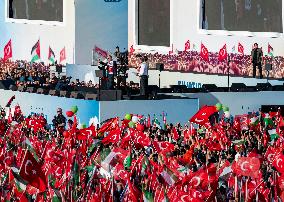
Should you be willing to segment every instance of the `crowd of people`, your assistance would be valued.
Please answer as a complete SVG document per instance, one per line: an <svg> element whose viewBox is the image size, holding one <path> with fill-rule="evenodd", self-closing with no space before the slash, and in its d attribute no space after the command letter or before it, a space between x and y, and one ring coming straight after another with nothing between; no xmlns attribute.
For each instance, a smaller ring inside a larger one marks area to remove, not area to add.
<svg viewBox="0 0 284 202"><path fill-rule="evenodd" d="M25 61L21 60L15 61L5 61L0 58L0 80L11 80L16 87L22 86L26 88L26 87L30 87L45 88L59 90L73 90L77 87L85 87L97 89L99 88L99 82L93 82L92 80L88 81L80 81L79 79L75 79L71 80L71 78L51 71L51 66L43 63L32 63ZM135 91L139 90L139 84L130 81L130 82L123 83L118 87L126 91L125 93L129 91Z"/></svg>
<svg viewBox="0 0 284 202"><path fill-rule="evenodd" d="M8 108L14 104L12 98L5 107L0 110L0 201L158 201L172 201L176 202L183 201L201 202L208 201L283 201L284 197L283 176L284 169L283 138L283 121L280 111L265 113L259 112L232 117L229 113L227 108L218 103L214 106L204 106L184 125L179 123L175 124L167 123L167 115L163 114L163 121L159 121L156 117L128 114L121 118L116 117L105 121L98 126L91 123L88 127L83 125L79 126L76 114L78 109L75 105L70 111L64 112L59 108L53 122L53 128L48 126L43 114L26 115L22 113L20 106L14 106L13 114Z"/></svg>
<svg viewBox="0 0 284 202"><path fill-rule="evenodd" d="M200 57L200 53L196 51L176 51L176 53L170 55L158 53L147 53L143 54L139 53L138 55L147 56L149 64L150 69L156 69L156 63L163 63L165 66L165 70L173 71L188 72L204 73L209 74L216 74L227 75L228 69L228 65L227 61L219 62L218 57L218 53L209 52L209 62L205 61ZM253 67L252 67L250 55L229 54L231 62L230 63L230 74L238 76L253 76ZM284 61L283 57L276 57L272 58L268 58L270 63L271 61L273 69L270 72L269 76L273 78L282 78L284 74ZM140 61L135 54L129 55L129 64L132 66L139 66Z"/></svg>

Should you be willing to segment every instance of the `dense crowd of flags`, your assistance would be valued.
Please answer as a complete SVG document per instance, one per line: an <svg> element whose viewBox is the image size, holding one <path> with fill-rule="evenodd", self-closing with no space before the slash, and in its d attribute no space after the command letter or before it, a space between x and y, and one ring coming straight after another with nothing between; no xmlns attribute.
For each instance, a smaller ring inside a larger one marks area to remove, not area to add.
<svg viewBox="0 0 284 202"><path fill-rule="evenodd" d="M145 132L145 128L163 128L156 118L151 122L149 117L127 114L121 121L117 117L107 120L98 128L92 124L88 127L79 128L76 115L78 108L74 107L65 113L74 122L63 132L62 137L57 133L52 135L49 130L45 128L46 121L42 115L34 115L27 117L23 115L20 106L16 106L13 115L10 109L5 119L3 116L0 123L0 188L0 201L8 201L12 200L25 201L31 200L40 201L143 201L205 202L216 201L220 187L219 182L226 181L227 190L234 190L234 197L247 201L251 201L257 198L261 201L267 201L282 199L284 175L283 135L282 131L284 123L279 111L266 114L247 114L236 116L231 125L229 109L219 103L214 106L203 106L189 121L199 125L199 129L195 129L191 123L188 129L181 130L175 126L171 130L172 141L154 139ZM246 143L244 136L247 132L253 132L255 136L260 138L257 144L265 148L266 153L261 153L255 148L230 162L226 159L221 163L213 163L208 161L208 152L212 153L226 151L233 145L239 151L244 150ZM207 149L206 163L200 165L196 171L189 169L194 162L194 151L202 147ZM269 188L260 167L267 164L274 167L273 177L269 178L273 186ZM185 154L178 156L172 155L176 150L179 141L191 143ZM214 123L210 123L210 117L223 109L225 116ZM147 148L153 148L152 154L157 154L157 159L147 152ZM163 113L163 120L164 128L167 129L166 115ZM122 189L117 197L118 184L123 184ZM15 97L12 97L6 106L10 107ZM260 118L263 118L264 125L260 122ZM268 128L269 134L265 133Z"/></svg>

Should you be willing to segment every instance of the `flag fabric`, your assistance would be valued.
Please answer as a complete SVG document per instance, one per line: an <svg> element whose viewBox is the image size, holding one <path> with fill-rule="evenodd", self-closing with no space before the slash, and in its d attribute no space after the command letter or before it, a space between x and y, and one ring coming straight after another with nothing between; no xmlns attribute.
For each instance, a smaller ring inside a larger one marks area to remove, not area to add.
<svg viewBox="0 0 284 202"><path fill-rule="evenodd" d="M51 63L52 64L56 63L55 62L55 56L54 52L51 48L50 46L49 49L48 59Z"/></svg>
<svg viewBox="0 0 284 202"><path fill-rule="evenodd" d="M104 50L97 46L95 46L94 51L96 53L102 57L105 58L107 58L108 54L108 52Z"/></svg>
<svg viewBox="0 0 284 202"><path fill-rule="evenodd" d="M27 182L34 187L36 187L41 192L45 191L47 187L47 184L45 175L42 171L41 166L36 160L33 156L29 151L27 151L24 158L19 174L21 178Z"/></svg>
<svg viewBox="0 0 284 202"><path fill-rule="evenodd" d="M228 56L227 51L226 44L220 49L218 59L220 62L225 61L227 60Z"/></svg>
<svg viewBox="0 0 284 202"><path fill-rule="evenodd" d="M190 41L188 39L185 43L185 46L184 51L190 50Z"/></svg>
<svg viewBox="0 0 284 202"><path fill-rule="evenodd" d="M13 95L9 100L7 104L6 103L6 107L10 107L15 98L15 95Z"/></svg>
<svg viewBox="0 0 284 202"><path fill-rule="evenodd" d="M202 42L201 44L201 49L200 54L201 58L205 61L209 61L209 54L208 50L204 44Z"/></svg>
<svg viewBox="0 0 284 202"><path fill-rule="evenodd" d="M206 105L200 109L190 120L190 122L192 122L200 125L204 125L204 124L208 123L209 119L210 116L217 112L218 112L218 111L215 106L206 106Z"/></svg>
<svg viewBox="0 0 284 202"><path fill-rule="evenodd" d="M258 158L252 157L239 157L238 160L233 163L232 168L233 172L239 175L245 176L249 176L254 178L258 178L259 174L260 165L260 161Z"/></svg>
<svg viewBox="0 0 284 202"><path fill-rule="evenodd" d="M152 121L152 125L160 129L162 128L160 123L158 119L157 119L155 115L154 114L154 119Z"/></svg>
<svg viewBox="0 0 284 202"><path fill-rule="evenodd" d="M150 128L151 126L151 118L149 113L147 119L146 125L147 123L147 128Z"/></svg>
<svg viewBox="0 0 284 202"><path fill-rule="evenodd" d="M166 130L167 125L166 116L166 115L163 111L162 116L163 116L164 130Z"/></svg>
<svg viewBox="0 0 284 202"><path fill-rule="evenodd" d="M34 62L40 59L41 57L40 44L40 40L38 40L34 46L32 48L31 53L32 57L31 62Z"/></svg>
<svg viewBox="0 0 284 202"><path fill-rule="evenodd" d="M283 173L284 173L284 155L280 153L280 155L279 153L276 157L275 155L275 158L272 164L277 170L278 172Z"/></svg>
<svg viewBox="0 0 284 202"><path fill-rule="evenodd" d="M112 129L115 127L116 127L118 119L117 116L116 118L112 118L105 121L101 127L97 130L97 134L98 134L110 131Z"/></svg>
<svg viewBox="0 0 284 202"><path fill-rule="evenodd" d="M175 184L175 183L178 179L178 178L173 171L168 168L165 166L163 171L162 171L160 175L161 175L167 184L171 186Z"/></svg>
<svg viewBox="0 0 284 202"><path fill-rule="evenodd" d="M172 131L172 135L173 139L177 140L179 137L179 135L176 129L176 127L173 127Z"/></svg>
<svg viewBox="0 0 284 202"><path fill-rule="evenodd" d="M174 144L164 141L160 142L156 141L153 141L153 146L154 148L158 153L163 152L170 152L174 150Z"/></svg>
<svg viewBox="0 0 284 202"><path fill-rule="evenodd" d="M134 45L131 45L129 53L132 54L136 51L135 50L133 46Z"/></svg>
<svg viewBox="0 0 284 202"><path fill-rule="evenodd" d="M124 160L123 165L124 163L124 168L129 169L131 165L132 161L131 152L131 147L129 150L129 154L127 156Z"/></svg>
<svg viewBox="0 0 284 202"><path fill-rule="evenodd" d="M152 192L151 194L151 192L144 189L143 190L143 201L146 202L154 202L154 196Z"/></svg>
<svg viewBox="0 0 284 202"><path fill-rule="evenodd" d="M244 47L239 41L238 46L238 53L242 55L244 55Z"/></svg>
<svg viewBox="0 0 284 202"><path fill-rule="evenodd" d="M60 63L64 61L65 59L66 61L66 53L65 46L60 52Z"/></svg>
<svg viewBox="0 0 284 202"><path fill-rule="evenodd" d="M269 136L270 134L270 139L273 140L277 139L278 137L279 139L279 134L278 134L276 129L271 129L273 130L268 130Z"/></svg>
<svg viewBox="0 0 284 202"><path fill-rule="evenodd" d="M80 140L86 140L90 137L95 137L96 135L96 130L95 126L91 125L91 126L87 128L81 129L77 132L77 139Z"/></svg>
<svg viewBox="0 0 284 202"><path fill-rule="evenodd" d="M268 43L268 54L270 57L274 57L274 51L272 46Z"/></svg>
<svg viewBox="0 0 284 202"><path fill-rule="evenodd" d="M4 57L3 55L4 62L9 59L12 58L13 54L12 53L12 43L11 38L8 43L5 45L4 50Z"/></svg>
<svg viewBox="0 0 284 202"><path fill-rule="evenodd" d="M103 144L116 143L120 140L121 132L120 128L116 128L118 129L115 129L109 132L108 136L103 139L102 142Z"/></svg>

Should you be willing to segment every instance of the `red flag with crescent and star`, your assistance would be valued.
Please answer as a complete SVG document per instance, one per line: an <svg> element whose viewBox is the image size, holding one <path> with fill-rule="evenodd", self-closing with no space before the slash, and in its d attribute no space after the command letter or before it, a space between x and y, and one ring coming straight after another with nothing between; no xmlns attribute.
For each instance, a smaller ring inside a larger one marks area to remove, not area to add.
<svg viewBox="0 0 284 202"><path fill-rule="evenodd" d="M185 47L184 51L187 52L185 51L190 50L190 41L188 39L185 43Z"/></svg>
<svg viewBox="0 0 284 202"><path fill-rule="evenodd" d="M239 54L244 55L244 46L240 43L238 43L238 53L241 53Z"/></svg>
<svg viewBox="0 0 284 202"><path fill-rule="evenodd" d="M200 55L203 60L208 61L209 61L209 54L208 50L202 42L201 45L201 50Z"/></svg>
<svg viewBox="0 0 284 202"><path fill-rule="evenodd" d="M8 59L12 58L12 43L11 38L8 43L5 45L4 50L4 58L3 56L4 61L8 60Z"/></svg>
<svg viewBox="0 0 284 202"><path fill-rule="evenodd" d="M66 53L65 46L60 52L60 63L65 60L66 60Z"/></svg>
<svg viewBox="0 0 284 202"><path fill-rule="evenodd" d="M227 51L226 44L219 50L219 54L218 59L220 62L225 61L227 60L228 56Z"/></svg>
<svg viewBox="0 0 284 202"><path fill-rule="evenodd" d="M110 131L108 135L108 136L105 137L102 141L103 144L116 143L120 140L121 133L121 129L120 128L116 128L116 129Z"/></svg>
<svg viewBox="0 0 284 202"><path fill-rule="evenodd" d="M160 142L156 141L153 141L153 144L154 148L158 153L163 152L169 152L174 150L175 148L174 149L174 144L172 144L168 142L164 141Z"/></svg>
<svg viewBox="0 0 284 202"><path fill-rule="evenodd" d="M24 158L19 174L23 180L24 180L30 185L36 188L41 192L45 191L47 187L47 184L45 175L42 171L41 166L35 159L32 154L28 151L27 151Z"/></svg>
<svg viewBox="0 0 284 202"><path fill-rule="evenodd" d="M190 122L197 123L195 124L203 125L209 121L209 117L215 113L218 112L218 111L215 106L206 106L206 105L200 109L190 120Z"/></svg>
<svg viewBox="0 0 284 202"><path fill-rule="evenodd" d="M238 160L233 163L232 168L233 172L239 175L245 176L249 176L254 178L258 178L259 177L260 161L258 158L252 157L240 157Z"/></svg>
<svg viewBox="0 0 284 202"><path fill-rule="evenodd" d="M278 172L283 173L284 173L284 155L282 154L280 154L276 156L272 164L276 169Z"/></svg>

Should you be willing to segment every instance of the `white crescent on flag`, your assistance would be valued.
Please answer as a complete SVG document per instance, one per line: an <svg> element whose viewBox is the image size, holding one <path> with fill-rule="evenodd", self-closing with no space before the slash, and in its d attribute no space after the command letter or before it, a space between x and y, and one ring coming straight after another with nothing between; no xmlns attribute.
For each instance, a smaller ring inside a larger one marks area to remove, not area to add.
<svg viewBox="0 0 284 202"><path fill-rule="evenodd" d="M250 164L248 163L250 162L246 161L242 163L240 167L241 167L241 170L246 171L248 170L243 167L247 164Z"/></svg>
<svg viewBox="0 0 284 202"><path fill-rule="evenodd" d="M224 49L221 49L220 54L223 58L225 56L225 52Z"/></svg>
<svg viewBox="0 0 284 202"><path fill-rule="evenodd" d="M5 49L5 55L8 55L9 57L11 50L10 45L9 47L8 45Z"/></svg>
<svg viewBox="0 0 284 202"><path fill-rule="evenodd" d="M30 175L27 171L27 167L30 163L32 166L32 162L29 160L27 160L25 164L24 170L25 168L25 173L26 175ZM33 169L33 171L34 171L34 170ZM33 174L34 174L34 173L33 172Z"/></svg>
<svg viewBox="0 0 284 202"><path fill-rule="evenodd" d="M187 202L188 201L187 197L189 196L187 195L182 195L181 197L181 201L183 202Z"/></svg>
<svg viewBox="0 0 284 202"><path fill-rule="evenodd" d="M60 167L56 167L58 168L55 170L55 175L58 177L62 176L61 175L61 174L57 172L60 171Z"/></svg>
<svg viewBox="0 0 284 202"><path fill-rule="evenodd" d="M195 177L197 176L193 177L191 181L196 180L198 182L194 185L192 186L196 187L199 186L201 182L201 181L200 177Z"/></svg>
<svg viewBox="0 0 284 202"><path fill-rule="evenodd" d="M195 121L195 122L200 123L204 121L204 119L200 119L196 118Z"/></svg>
<svg viewBox="0 0 284 202"><path fill-rule="evenodd" d="M207 54L207 52L205 48L206 47L202 47L202 54L205 55Z"/></svg>
<svg viewBox="0 0 284 202"><path fill-rule="evenodd" d="M272 162L273 159L272 159L274 155L275 154L270 154L267 156L267 160L270 162Z"/></svg>

